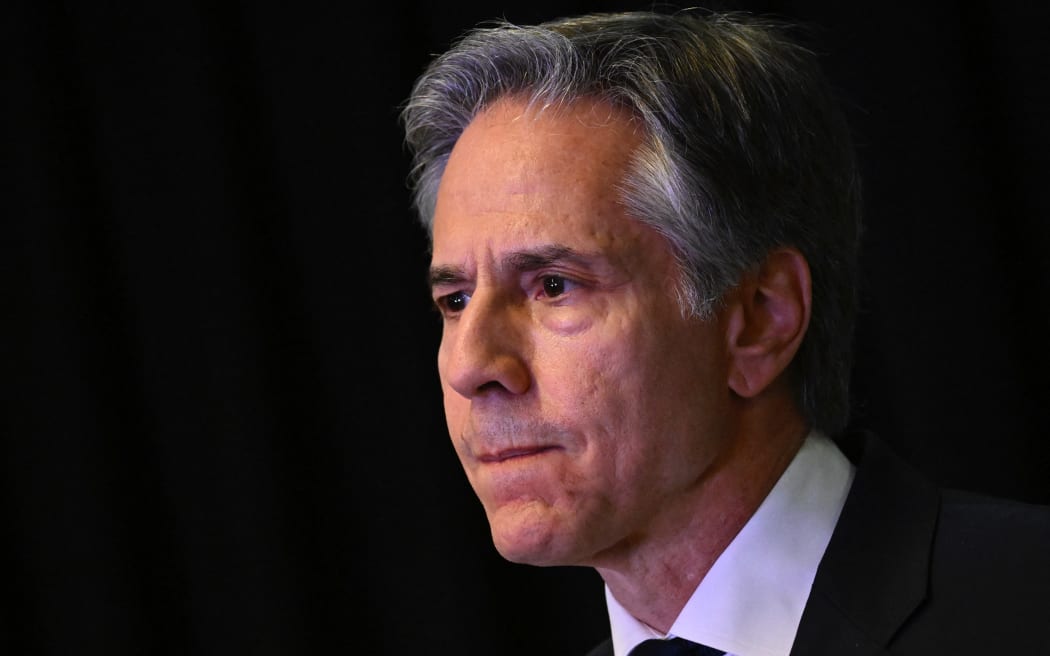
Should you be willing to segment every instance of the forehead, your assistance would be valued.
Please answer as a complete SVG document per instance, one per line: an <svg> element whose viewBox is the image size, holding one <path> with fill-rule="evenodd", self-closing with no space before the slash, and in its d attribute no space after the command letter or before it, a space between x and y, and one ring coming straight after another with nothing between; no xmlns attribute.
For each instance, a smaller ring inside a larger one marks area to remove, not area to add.
<svg viewBox="0 0 1050 656"><path fill-rule="evenodd" d="M582 239L597 247L647 229L628 215L620 201L620 189L632 157L642 139L641 129L628 113L601 101L581 101L565 107L536 110L519 101L503 99L480 113L464 131L450 155L439 189L434 220L434 257L482 242L493 244L504 242L517 246Z"/></svg>

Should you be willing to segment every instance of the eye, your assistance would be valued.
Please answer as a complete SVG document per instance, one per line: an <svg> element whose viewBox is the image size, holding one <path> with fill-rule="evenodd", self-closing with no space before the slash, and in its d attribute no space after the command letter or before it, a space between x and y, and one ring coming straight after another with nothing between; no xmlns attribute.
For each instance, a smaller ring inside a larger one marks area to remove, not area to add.
<svg viewBox="0 0 1050 656"><path fill-rule="evenodd" d="M550 298L558 297L571 289L571 283L563 277L554 275L549 275L542 278L542 286L544 295Z"/></svg>
<svg viewBox="0 0 1050 656"><path fill-rule="evenodd" d="M455 314L461 312L466 306L470 299L470 295L462 291L458 291L445 295L441 296L436 299L436 303L441 311L447 314Z"/></svg>

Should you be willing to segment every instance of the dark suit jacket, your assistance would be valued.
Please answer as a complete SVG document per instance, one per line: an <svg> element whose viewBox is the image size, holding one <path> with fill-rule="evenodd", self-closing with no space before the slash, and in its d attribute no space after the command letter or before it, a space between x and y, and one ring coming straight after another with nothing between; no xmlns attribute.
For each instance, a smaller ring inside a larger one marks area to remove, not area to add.
<svg viewBox="0 0 1050 656"><path fill-rule="evenodd" d="M792 656L896 655L901 656L1021 654L1050 656L1050 508L955 491L941 491L891 452L877 437L859 434L840 441L859 469L827 550L819 566L792 651ZM590 652L588 656L612 656L609 639Z"/></svg>

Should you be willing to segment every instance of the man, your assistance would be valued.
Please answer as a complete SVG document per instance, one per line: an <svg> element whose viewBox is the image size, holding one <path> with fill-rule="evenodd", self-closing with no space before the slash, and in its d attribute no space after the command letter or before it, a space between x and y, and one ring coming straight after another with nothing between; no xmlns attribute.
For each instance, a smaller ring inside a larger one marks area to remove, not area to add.
<svg viewBox="0 0 1050 656"><path fill-rule="evenodd" d="M438 362L449 432L466 474L486 511L496 549L514 563L593 566L604 579L612 636L592 654L643 654L659 648L709 649L738 655L1050 652L1038 624L1050 617L1041 590L1049 582L1050 524L1046 511L940 493L895 458L873 436L845 436L860 202L851 136L815 57L791 38L787 27L739 14L681 12L593 15L524 27L503 24L472 31L421 75L404 110L417 209L432 238L431 287L444 324ZM829 436L859 448L853 463Z"/></svg>

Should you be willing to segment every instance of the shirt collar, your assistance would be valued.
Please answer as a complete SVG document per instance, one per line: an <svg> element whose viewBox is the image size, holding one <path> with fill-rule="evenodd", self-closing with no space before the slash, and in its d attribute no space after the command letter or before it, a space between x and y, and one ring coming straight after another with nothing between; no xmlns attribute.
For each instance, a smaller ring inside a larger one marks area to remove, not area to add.
<svg viewBox="0 0 1050 656"><path fill-rule="evenodd" d="M798 453L754 514L712 566L674 622L668 636L678 636L720 649L737 656L788 656L818 566L829 541L853 478L854 468L829 438L815 431L808 435ZM665 636L631 616L605 588L615 656L624 656L643 639Z"/></svg>

